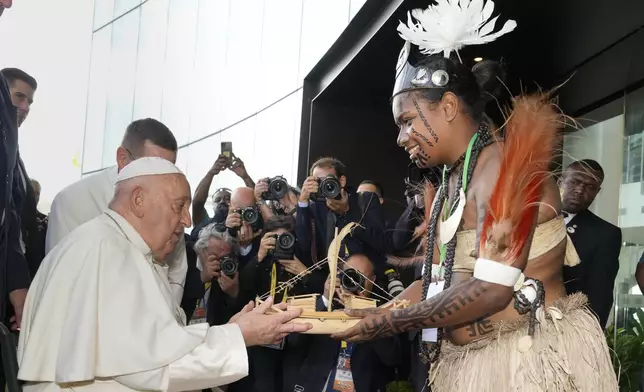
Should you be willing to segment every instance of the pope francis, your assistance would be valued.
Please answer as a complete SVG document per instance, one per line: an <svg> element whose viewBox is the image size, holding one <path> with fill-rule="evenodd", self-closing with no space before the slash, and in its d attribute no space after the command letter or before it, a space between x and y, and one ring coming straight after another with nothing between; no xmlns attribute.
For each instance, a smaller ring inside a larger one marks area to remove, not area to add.
<svg viewBox="0 0 644 392"><path fill-rule="evenodd" d="M247 346L280 342L288 333L306 331L310 326L290 322L300 311L283 311L276 315L265 315L271 301L255 309L251 303L226 325L209 327L205 324L185 326L185 316L173 296L167 277L167 267L162 261L175 247L185 228L190 226L190 187L185 177L175 165L161 158L140 158L129 164L118 173L114 197L105 213L77 228L48 254L32 284L26 301L18 349L19 379L25 381L24 391L180 391L199 390L233 382L248 374Z"/></svg>

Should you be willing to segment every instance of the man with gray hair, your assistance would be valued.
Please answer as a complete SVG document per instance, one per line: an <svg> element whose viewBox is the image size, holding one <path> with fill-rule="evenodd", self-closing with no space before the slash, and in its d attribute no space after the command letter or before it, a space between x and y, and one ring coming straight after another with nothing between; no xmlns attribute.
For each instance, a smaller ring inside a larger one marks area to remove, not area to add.
<svg viewBox="0 0 644 392"><path fill-rule="evenodd" d="M187 179L174 164L158 156L135 159L118 173L114 195L106 211L72 232L48 254L28 293L18 351L20 364L19 379L25 381L24 392L90 391L95 392L141 391L192 391L228 384L248 375L249 367L246 347L274 343L291 333L308 331L311 325L290 322L302 311L281 309L275 316L265 314L272 304L270 299L255 309L252 301L226 325L210 327L204 324L186 325L185 315L175 300L168 278L168 265L163 261L173 252L191 221L189 210L191 194ZM224 241L214 239L219 247L231 247Z"/></svg>
<svg viewBox="0 0 644 392"><path fill-rule="evenodd" d="M197 268L199 269L202 282L208 286L204 298L207 298L205 305L207 322L211 325L218 325L225 324L239 309L239 278L237 253L239 255L239 244L236 238L230 235L226 228L214 223L206 226L202 229L194 246L197 257Z"/></svg>

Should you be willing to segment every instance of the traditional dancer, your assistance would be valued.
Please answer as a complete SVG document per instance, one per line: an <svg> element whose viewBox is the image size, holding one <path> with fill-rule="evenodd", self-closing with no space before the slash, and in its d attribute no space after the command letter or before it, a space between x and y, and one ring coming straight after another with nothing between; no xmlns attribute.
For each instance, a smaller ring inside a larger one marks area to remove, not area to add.
<svg viewBox="0 0 644 392"><path fill-rule="evenodd" d="M561 274L563 262L574 265L579 259L567 236L564 221L560 214L560 198L556 184L547 169L554 155L561 116L545 95L516 98L502 133L492 135L485 120L484 106L487 87L497 79L488 67L479 66L473 72L461 63L457 50L466 45L490 42L516 28L516 22L508 21L499 32L493 33L496 18L490 20L494 7L492 0L438 0L435 6L412 12L406 25L401 23L398 30L406 41L398 61L392 108L399 130L398 143L420 167L444 166L442 185L426 199L428 216L426 256L422 281L415 282L401 296L415 305L399 310L380 309L354 310L349 314L365 317L358 325L333 337L350 341L370 340L412 330L423 329L421 351L426 360L436 362L429 374L433 391L617 391L618 387L604 336L596 319L587 308L585 295L566 296Z"/></svg>

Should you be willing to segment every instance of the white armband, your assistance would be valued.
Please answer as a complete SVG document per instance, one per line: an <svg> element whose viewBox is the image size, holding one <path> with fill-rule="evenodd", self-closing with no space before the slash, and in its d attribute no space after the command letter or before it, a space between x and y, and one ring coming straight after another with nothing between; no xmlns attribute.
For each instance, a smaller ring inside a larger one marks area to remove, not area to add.
<svg viewBox="0 0 644 392"><path fill-rule="evenodd" d="M492 260L482 258L478 258L476 261L473 274L473 277L480 280L505 286L510 287L514 287L522 273L520 269L502 264Z"/></svg>

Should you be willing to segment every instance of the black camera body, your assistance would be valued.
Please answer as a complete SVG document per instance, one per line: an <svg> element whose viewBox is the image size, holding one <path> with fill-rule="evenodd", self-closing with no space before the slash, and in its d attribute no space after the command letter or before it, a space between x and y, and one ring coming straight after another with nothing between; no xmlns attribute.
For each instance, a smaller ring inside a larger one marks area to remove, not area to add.
<svg viewBox="0 0 644 392"><path fill-rule="evenodd" d="M241 215L241 221L248 223L252 227L253 231L257 231L261 229L262 224L262 220L260 218L260 213L259 209L255 206L251 206L234 210L232 211Z"/></svg>
<svg viewBox="0 0 644 392"><path fill-rule="evenodd" d="M344 290L353 294L358 294L364 290L365 280L364 276L356 270L352 268L349 268L341 272L341 280L340 278L341 285Z"/></svg>
<svg viewBox="0 0 644 392"><path fill-rule="evenodd" d="M288 184L286 180L283 176L278 176L268 179L268 191L262 193L262 199L268 201L275 201L280 200L286 196L288 192L289 188Z"/></svg>
<svg viewBox="0 0 644 392"><path fill-rule="evenodd" d="M334 199L338 200L342 198L341 193L342 187L339 180L336 176L330 174L322 179L318 179L319 188L317 193L311 195L311 198L317 200L330 199Z"/></svg>
<svg viewBox="0 0 644 392"><path fill-rule="evenodd" d="M220 264L221 272L226 275L230 277L233 277L238 270L239 265L238 260L234 257L230 256L226 256L222 258L221 257Z"/></svg>
<svg viewBox="0 0 644 392"><path fill-rule="evenodd" d="M276 243L275 247L271 252L271 256L276 259L287 260L293 260L294 256L296 239L295 235L289 232L285 232L278 235L276 234L272 236L276 239Z"/></svg>

